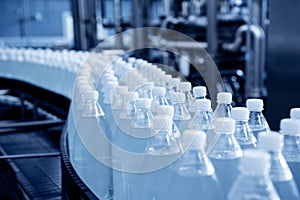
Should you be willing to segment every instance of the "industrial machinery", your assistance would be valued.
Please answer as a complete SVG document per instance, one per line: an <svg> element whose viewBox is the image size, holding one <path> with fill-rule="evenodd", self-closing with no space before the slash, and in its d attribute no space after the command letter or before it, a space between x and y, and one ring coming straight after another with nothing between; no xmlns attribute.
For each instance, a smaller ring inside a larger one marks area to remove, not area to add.
<svg viewBox="0 0 300 200"><path fill-rule="evenodd" d="M203 64L203 57L194 55L193 51L200 46L205 49L211 56L221 72L226 90L235 93L235 104L242 105L246 97L265 98L268 93L265 86L266 76L266 40L269 21L267 0L224 0L162 0L150 1L142 0L122 1L118 0L110 1L89 1L83 2L78 0L73 2L73 10L79 12L73 12L74 20L80 23L75 23L75 48L88 49L95 47L98 43L96 32L104 29L107 33L116 34L133 28L150 27L165 28L183 33L198 42L197 46L188 42L169 37L162 31L155 33L150 31L138 30L129 39L121 36L112 43L101 46L111 49L139 49L150 44L157 44L156 48L167 47L177 54L150 49L146 49L133 52L134 56L141 57L150 61L173 67L185 75L187 79L195 85L205 85L204 81L196 70L186 62L182 62L182 57L193 63ZM131 18L127 16L129 10L133 11ZM113 8L113 16L110 15Z"/></svg>

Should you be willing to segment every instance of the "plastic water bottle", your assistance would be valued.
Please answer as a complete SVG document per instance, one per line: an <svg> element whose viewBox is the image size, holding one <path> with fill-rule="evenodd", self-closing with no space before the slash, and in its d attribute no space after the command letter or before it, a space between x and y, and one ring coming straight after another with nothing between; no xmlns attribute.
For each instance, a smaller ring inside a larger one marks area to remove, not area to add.
<svg viewBox="0 0 300 200"><path fill-rule="evenodd" d="M235 181L227 197L228 200L253 200L280 200L276 191L270 179L269 174L270 157L267 152L255 149L248 149L243 152L243 155L239 164L240 175L238 177Z"/></svg>
<svg viewBox="0 0 300 200"><path fill-rule="evenodd" d="M227 196L227 194L238 174L238 170L237 166L239 161L242 156L242 151L239 145L234 136L235 125L235 121L230 118L216 118L215 121L215 131L218 136L218 138L215 143L207 143L212 146L207 148L209 153L208 155L212 162L215 168L217 175L224 190L225 196ZM208 148L212 148L211 150Z"/></svg>
<svg viewBox="0 0 300 200"><path fill-rule="evenodd" d="M112 138L114 138L114 134L117 132L118 126L117 122L119 119L120 113L122 112L124 104L123 99L124 101L123 95L127 93L128 91L128 87L126 86L117 86L115 89L113 97L113 100L111 106L111 112L112 114L110 120L111 120L110 125L112 132Z"/></svg>
<svg viewBox="0 0 300 200"><path fill-rule="evenodd" d="M171 162L165 164L166 166L162 168L160 167L153 167L157 165L157 162L165 162L165 160L174 160L179 157L180 149L178 146L176 141L171 137L172 127L172 119L165 116L155 116L153 120L154 136L150 140L145 149L146 151L146 158L152 158L150 159L144 160L142 168L152 166L150 171L147 173L140 173L131 179L126 179L126 182L131 189L126 191L131 191L130 195L128 199L146 200L159 199L169 199L168 192L167 192L174 178L174 173L170 166ZM155 160L154 162L151 160Z"/></svg>
<svg viewBox="0 0 300 200"><path fill-rule="evenodd" d="M69 149L69 153L70 155L73 150L72 148L73 146L73 140L75 129L75 120L74 115L77 115L78 107L79 101L81 100L81 96L86 89L88 90L91 88L86 80L76 81L76 89L74 92L74 97L71 102L68 114L67 123L68 142ZM81 112L80 110L79 112Z"/></svg>
<svg viewBox="0 0 300 200"><path fill-rule="evenodd" d="M138 98L138 93L136 92L128 92L123 95L123 105L124 107L120 114L120 119L129 120L131 121L136 112L136 101ZM130 125L130 122L127 124Z"/></svg>
<svg viewBox="0 0 300 200"><path fill-rule="evenodd" d="M166 98L170 105L172 105L173 102L172 101L174 98L177 86L180 82L180 79L178 78L173 78L169 80L168 81L168 87L166 91Z"/></svg>
<svg viewBox="0 0 300 200"><path fill-rule="evenodd" d="M255 137L257 138L259 132L271 131L268 124L263 114L262 115L263 105L263 100L259 99L249 99L246 101L246 105L250 112L249 121L248 123Z"/></svg>
<svg viewBox="0 0 300 200"><path fill-rule="evenodd" d="M207 91L205 86L195 86L197 87L193 87L193 92L194 98L189 109L190 112L193 113L196 111L196 107L195 102L197 99L206 99Z"/></svg>
<svg viewBox="0 0 300 200"><path fill-rule="evenodd" d="M204 132L196 130L188 130L183 133L186 142L190 144L188 149L175 164L173 164L172 168L176 173L167 193L171 195L166 199L178 200L187 199L197 199L201 196L201 199L210 200L215 200L224 199L224 195L219 181L215 173L215 169L211 162L207 156L205 149L206 139L206 135Z"/></svg>
<svg viewBox="0 0 300 200"><path fill-rule="evenodd" d="M282 135L283 133L284 139L284 145L282 151L283 154L293 174L295 180L298 187L298 191L300 191L300 124L299 120L293 119L282 119L280 123L280 131Z"/></svg>
<svg viewBox="0 0 300 200"><path fill-rule="evenodd" d="M231 113L232 105L231 107L232 99L232 94L228 92L221 92L217 94L217 102L218 104L213 114L213 119L216 119L222 117L231 117Z"/></svg>
<svg viewBox="0 0 300 200"><path fill-rule="evenodd" d="M192 87L190 82L180 82L177 87L177 92L181 92L184 93L185 97L185 104L187 108L188 109L189 109L194 98L191 93L191 91Z"/></svg>
<svg viewBox="0 0 300 200"><path fill-rule="evenodd" d="M103 112L101 108L97 102L99 96L97 91L89 91L84 94L86 99L84 108L76 126L77 131L75 134L73 149L74 151L74 158L73 162L74 168L78 174L81 178L99 199L108 199L112 198L112 190L111 173L111 169L103 164L90 154L89 150L86 148L86 144L82 141L88 142L89 149L99 148L99 152L102 157L100 159L104 159L109 163L111 158L110 147L108 146L104 146L104 143L100 140L104 138L102 135L110 131L106 123Z"/></svg>
<svg viewBox="0 0 300 200"><path fill-rule="evenodd" d="M153 89L155 85L154 86L154 82L147 82L143 84L141 84L141 86L142 87L138 88L139 97L142 98L148 98L152 100L153 98L152 93L152 89Z"/></svg>
<svg viewBox="0 0 300 200"><path fill-rule="evenodd" d="M149 139L152 135L153 117L150 111L151 105L151 100L146 98L138 98L137 92L130 92L124 94L124 103L125 110L122 111L117 121L117 127L116 131L114 135L114 144L118 147L130 153L145 153L145 148L149 141ZM135 174L120 170L113 170L114 186L114 199L129 199L128 193L130 192L126 183L125 176L127 180L135 180ZM123 168L124 165L131 165L131 161L126 157L122 157L122 155L117 155L113 150L113 158L114 164L118 169Z"/></svg>
<svg viewBox="0 0 300 200"><path fill-rule="evenodd" d="M212 117L211 106L211 101L207 99L196 99L198 100L194 101L195 112L194 116L189 125L189 129L200 130L206 132L204 133L208 133L209 129L210 129L210 125Z"/></svg>
<svg viewBox="0 0 300 200"><path fill-rule="evenodd" d="M115 90L115 89L118 85L119 84L115 81L111 82L107 82L106 90L104 94L103 92L104 99L102 103L104 112L105 113L108 125L112 128L111 129L116 126L115 123L115 121L113 115L112 109L113 97ZM109 139L112 140L113 140L113 133L115 132L111 132L112 135L108 135L106 134Z"/></svg>
<svg viewBox="0 0 300 200"><path fill-rule="evenodd" d="M177 92L173 97L172 101L174 109L174 118L173 118L176 125L179 128L180 132L184 132L183 131L188 129L188 125L190 120L191 120L191 116L185 104L185 94L180 92Z"/></svg>
<svg viewBox="0 0 300 200"><path fill-rule="evenodd" d="M160 105L168 105L167 99L165 98L166 90L164 87L154 87L152 91L153 96L151 112L154 114L156 113L156 107Z"/></svg>
<svg viewBox="0 0 300 200"><path fill-rule="evenodd" d="M238 142L242 150L254 148L256 147L256 143L257 141L248 125L249 115L249 111L247 108L243 107L235 107L234 109L233 107L231 114L233 119L235 120L236 124L234 135L234 136Z"/></svg>
<svg viewBox="0 0 300 200"><path fill-rule="evenodd" d="M151 109L151 106L152 100L147 98L139 98L136 100L136 104L137 110L135 114L131 123L131 126L135 128L151 128L152 126L152 120L153 116L150 109Z"/></svg>
<svg viewBox="0 0 300 200"><path fill-rule="evenodd" d="M283 140L283 136L276 132L260 132L258 136L258 148L269 152L271 161L271 165L269 174L275 188L281 200L295 200L300 198L298 190L292 174L286 161L282 154Z"/></svg>
<svg viewBox="0 0 300 200"><path fill-rule="evenodd" d="M159 116L164 116L168 117L172 119L174 118L174 107L170 105L159 105L161 106L157 106L156 111L156 115ZM176 125L173 119L172 121L172 137L176 139L176 140L180 138L181 134L180 131Z"/></svg>

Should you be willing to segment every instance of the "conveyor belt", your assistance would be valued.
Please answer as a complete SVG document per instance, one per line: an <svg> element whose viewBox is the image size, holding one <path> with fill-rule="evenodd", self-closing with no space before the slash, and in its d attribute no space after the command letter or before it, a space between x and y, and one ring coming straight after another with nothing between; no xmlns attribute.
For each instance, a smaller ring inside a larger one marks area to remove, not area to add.
<svg viewBox="0 0 300 200"><path fill-rule="evenodd" d="M61 199L61 181L60 158L58 155L53 157L27 158L17 159L11 160L10 163L14 170L15 171L18 182L23 190L30 199ZM27 132L10 135L4 135L0 136L0 145L5 153L9 155L29 154L40 153L59 152L59 147L53 143L48 141L52 141L46 136L49 134L55 134L59 137L60 133L50 132Z"/></svg>
<svg viewBox="0 0 300 200"><path fill-rule="evenodd" d="M5 79L1 79L0 88L4 88L7 92L1 95L0 102L0 193L0 199L58 199L62 199L62 178L61 167L60 144L60 138L67 114L69 100L61 96L23 82Z"/></svg>

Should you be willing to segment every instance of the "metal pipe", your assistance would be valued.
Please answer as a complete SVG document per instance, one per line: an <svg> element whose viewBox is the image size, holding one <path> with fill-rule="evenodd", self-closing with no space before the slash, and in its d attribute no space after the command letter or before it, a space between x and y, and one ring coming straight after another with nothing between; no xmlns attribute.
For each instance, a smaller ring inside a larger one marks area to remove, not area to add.
<svg viewBox="0 0 300 200"><path fill-rule="evenodd" d="M121 4L120 0L114 0L114 12L115 28L115 33L117 34L121 32L122 32L121 21ZM122 35L118 35L120 36L116 37L116 41L115 42L116 48L122 48L123 44Z"/></svg>
<svg viewBox="0 0 300 200"><path fill-rule="evenodd" d="M0 160L11 159L16 159L33 158L50 157L55 157L60 156L60 152L54 152L52 153L42 153L28 154L24 154L10 155L6 155L0 156Z"/></svg>
<svg viewBox="0 0 300 200"><path fill-rule="evenodd" d="M218 48L218 41L217 22L217 10L218 0L207 0L207 22L208 20L207 29L207 35L208 51L211 55L213 58L216 53Z"/></svg>
<svg viewBox="0 0 300 200"><path fill-rule="evenodd" d="M247 76L246 81L246 97L254 97L258 98L264 96L265 90L264 84L265 72L264 73L265 65L265 58L266 56L265 51L265 47L266 39L264 30L260 26L256 25L242 25L237 29L235 39L233 43L223 43L223 49L234 53L238 51L240 47L243 40L242 36L249 31L251 38L253 38L253 44L250 38L250 43L247 43L248 50L247 54L246 75Z"/></svg>

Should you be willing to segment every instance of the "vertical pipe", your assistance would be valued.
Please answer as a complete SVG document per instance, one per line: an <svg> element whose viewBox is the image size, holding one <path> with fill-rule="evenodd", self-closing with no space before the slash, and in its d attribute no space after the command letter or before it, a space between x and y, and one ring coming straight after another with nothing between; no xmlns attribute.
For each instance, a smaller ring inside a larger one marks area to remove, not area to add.
<svg viewBox="0 0 300 200"><path fill-rule="evenodd" d="M120 0L114 0L114 12L115 28L115 33L117 34L121 32L122 31L121 22L121 17L122 19L121 12L121 4ZM116 38L115 45L117 48L121 48L123 47L123 43L122 38L121 36L117 37Z"/></svg>
<svg viewBox="0 0 300 200"><path fill-rule="evenodd" d="M150 3L150 1L144 0L132 0L132 8L133 20L132 20L134 29L135 28L141 28L147 26L147 24L149 17L147 7L147 2ZM139 49L144 47L145 46L144 43L147 42L147 31L144 29L136 29L134 32L133 40L135 40L131 43L133 43L135 49ZM145 52L146 50L142 51L135 52L136 57L145 57Z"/></svg>
<svg viewBox="0 0 300 200"><path fill-rule="evenodd" d="M265 33L267 29L268 14L267 12L268 10L267 5L264 0L248 0L249 18L248 24L247 39L246 43L247 47L246 60L246 86L245 84L246 96L247 98L252 97L258 98L262 98L267 95L267 91L265 87L265 80L266 74L265 76L266 56L266 38Z"/></svg>
<svg viewBox="0 0 300 200"><path fill-rule="evenodd" d="M217 24L217 20L216 18L217 14L217 10L218 0L207 0L207 23L208 21L207 28L207 33L208 51L211 55L213 57L214 57L217 51L218 45L218 39Z"/></svg>

